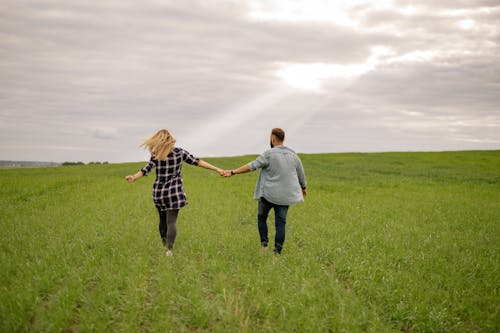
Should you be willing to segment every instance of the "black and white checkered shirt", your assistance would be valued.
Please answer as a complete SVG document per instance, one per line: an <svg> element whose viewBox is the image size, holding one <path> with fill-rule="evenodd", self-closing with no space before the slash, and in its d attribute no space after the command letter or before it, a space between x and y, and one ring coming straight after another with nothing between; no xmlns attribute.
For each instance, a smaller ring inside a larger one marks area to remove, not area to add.
<svg viewBox="0 0 500 333"><path fill-rule="evenodd" d="M181 148L175 147L165 160L157 160L152 157L147 165L140 169L145 177L156 166L156 179L153 185L153 190L152 195L155 206L162 210L170 210L179 209L187 205L187 198L183 188L182 173L181 175L182 164L184 161L192 165L198 165L199 159L195 157L185 150Z"/></svg>

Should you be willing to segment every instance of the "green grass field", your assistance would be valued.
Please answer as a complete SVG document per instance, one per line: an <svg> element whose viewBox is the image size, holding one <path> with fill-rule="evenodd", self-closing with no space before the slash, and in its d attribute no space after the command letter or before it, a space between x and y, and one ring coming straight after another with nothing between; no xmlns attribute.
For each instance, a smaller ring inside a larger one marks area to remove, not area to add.
<svg viewBox="0 0 500 333"><path fill-rule="evenodd" d="M0 170L0 332L398 332L500 332L500 151L477 152L347 154L301 155L308 180L307 202L289 209L286 241L282 257L261 253L256 222L256 203L252 198L257 172L224 179L209 171L187 165L183 168L185 185L190 204L180 211L174 257L165 257L157 229L157 213L151 201L153 175L128 185L123 177L142 167L144 163L75 166L53 168ZM251 160L256 156L206 159L221 168L234 168ZM270 236L274 238L274 224L270 223Z"/></svg>

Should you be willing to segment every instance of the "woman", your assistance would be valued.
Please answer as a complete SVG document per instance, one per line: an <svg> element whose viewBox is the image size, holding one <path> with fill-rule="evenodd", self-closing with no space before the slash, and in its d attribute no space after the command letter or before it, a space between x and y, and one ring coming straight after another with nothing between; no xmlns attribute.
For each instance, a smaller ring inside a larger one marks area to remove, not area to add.
<svg viewBox="0 0 500 333"><path fill-rule="evenodd" d="M183 187L182 175L181 174L182 162L186 162L189 164L216 171L222 176L223 170L195 157L185 150L174 146L176 141L174 137L165 128L157 132L142 143L140 147L146 147L151 154L150 162L135 174L126 176L125 179L130 183L141 177L145 176L156 166L156 179L153 185L153 201L159 213L159 230L163 243L167 247L166 255L171 257L176 234L176 222L179 210L188 203Z"/></svg>

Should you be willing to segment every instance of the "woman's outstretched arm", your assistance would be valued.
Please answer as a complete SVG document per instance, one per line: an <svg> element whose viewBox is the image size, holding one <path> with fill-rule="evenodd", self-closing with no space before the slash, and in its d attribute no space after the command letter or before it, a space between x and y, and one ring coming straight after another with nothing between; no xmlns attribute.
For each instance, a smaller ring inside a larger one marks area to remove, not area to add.
<svg viewBox="0 0 500 333"><path fill-rule="evenodd" d="M222 176L224 171L221 169L217 167L216 167L209 163L205 161L200 159L198 162L198 166L203 168L215 171L221 175Z"/></svg>
<svg viewBox="0 0 500 333"><path fill-rule="evenodd" d="M135 174L133 175L129 175L124 178L130 183L134 181L139 178L143 177L143 173L141 170L139 171Z"/></svg>

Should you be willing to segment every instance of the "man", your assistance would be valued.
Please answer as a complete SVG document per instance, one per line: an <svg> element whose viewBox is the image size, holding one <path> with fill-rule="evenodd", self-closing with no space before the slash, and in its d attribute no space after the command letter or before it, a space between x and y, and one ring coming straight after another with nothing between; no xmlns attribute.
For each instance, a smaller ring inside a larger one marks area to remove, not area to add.
<svg viewBox="0 0 500 333"><path fill-rule="evenodd" d="M246 173L260 168L261 170L256 186L254 195L254 199L258 200L258 227L260 236L261 244L264 250L268 250L268 237L267 218L270 210L274 208L276 230L274 248L274 253L281 254L285 238L286 217L289 206L303 201L306 194L306 181L303 167L300 159L294 151L284 145L285 133L281 128L273 128L271 134L270 141L271 149L266 151L255 160L234 170L224 171L223 175L227 177L238 174Z"/></svg>

